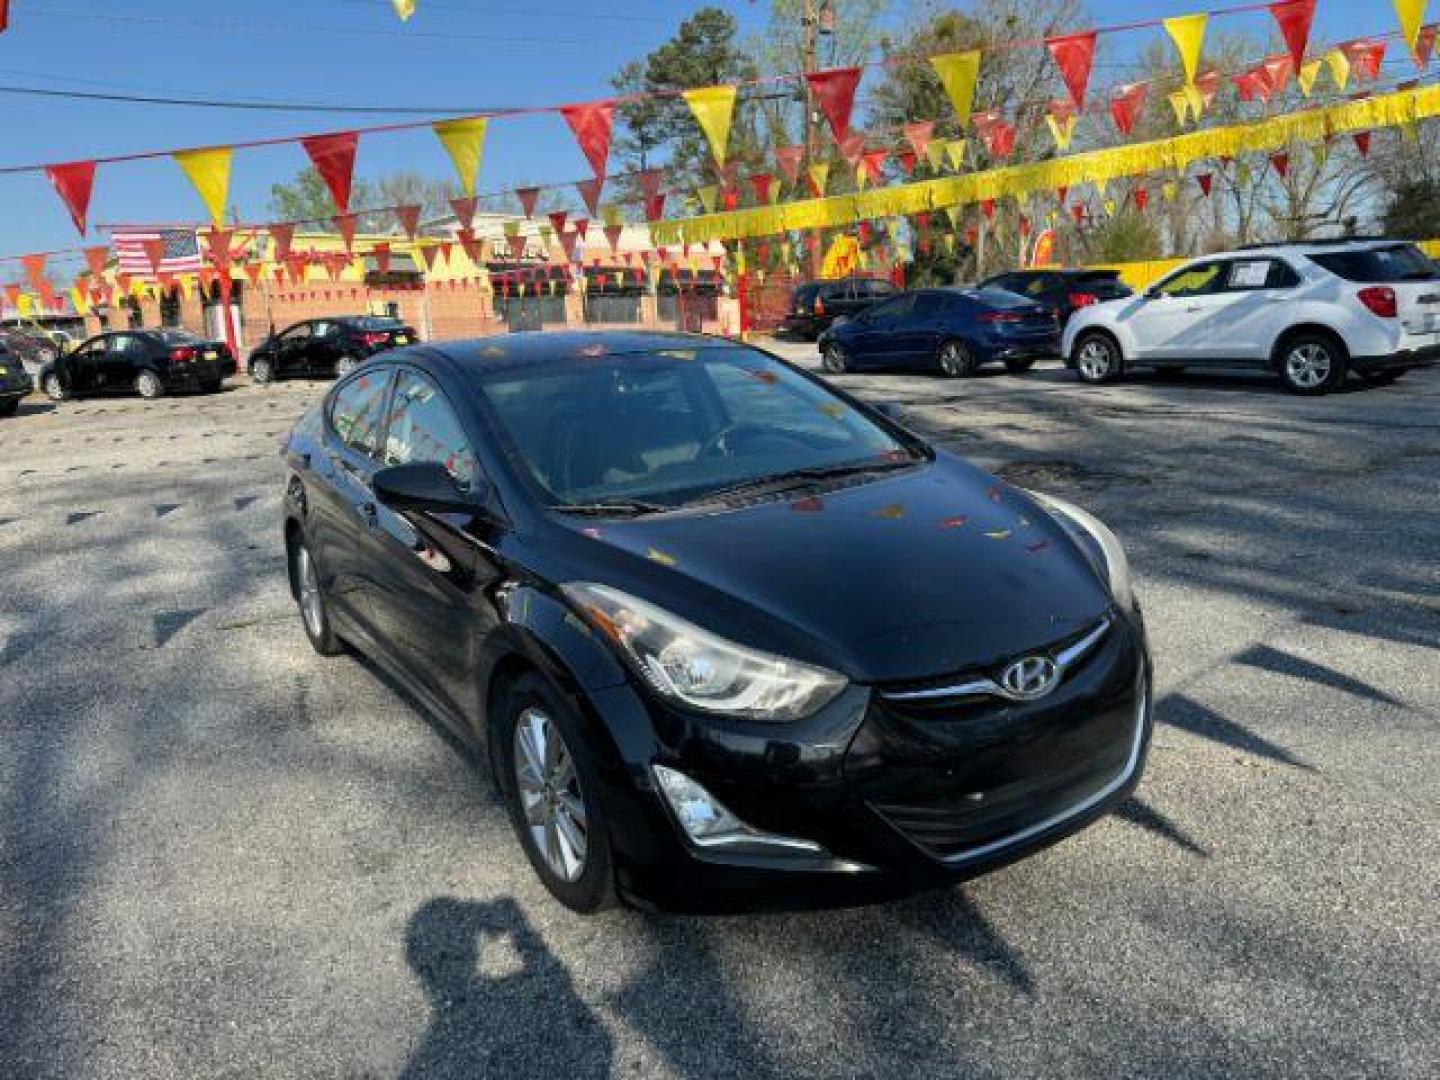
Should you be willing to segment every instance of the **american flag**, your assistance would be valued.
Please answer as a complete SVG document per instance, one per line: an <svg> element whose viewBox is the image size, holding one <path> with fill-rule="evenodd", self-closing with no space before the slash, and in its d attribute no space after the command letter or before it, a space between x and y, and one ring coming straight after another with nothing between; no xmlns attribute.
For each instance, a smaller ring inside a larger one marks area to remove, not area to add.
<svg viewBox="0 0 1440 1080"><path fill-rule="evenodd" d="M117 271L137 277L150 277L157 273L169 274L198 272L203 265L195 229L117 229L112 231L111 241L112 249L118 261ZM157 266L152 265L151 250L158 251L161 255Z"/></svg>

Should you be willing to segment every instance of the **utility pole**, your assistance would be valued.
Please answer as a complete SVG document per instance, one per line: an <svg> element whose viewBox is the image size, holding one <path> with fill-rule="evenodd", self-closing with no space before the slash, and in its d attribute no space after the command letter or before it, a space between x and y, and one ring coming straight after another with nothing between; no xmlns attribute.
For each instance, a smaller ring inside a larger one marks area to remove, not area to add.
<svg viewBox="0 0 1440 1080"><path fill-rule="evenodd" d="M802 70L807 74L818 71L818 38L820 26L820 7L823 0L804 0L802 16ZM818 151L818 126L816 122L816 107L807 81L804 90L804 135L805 159L807 166L816 163ZM817 228L812 231L812 241L809 247L810 276L817 279L820 275L822 262L821 244L823 232Z"/></svg>

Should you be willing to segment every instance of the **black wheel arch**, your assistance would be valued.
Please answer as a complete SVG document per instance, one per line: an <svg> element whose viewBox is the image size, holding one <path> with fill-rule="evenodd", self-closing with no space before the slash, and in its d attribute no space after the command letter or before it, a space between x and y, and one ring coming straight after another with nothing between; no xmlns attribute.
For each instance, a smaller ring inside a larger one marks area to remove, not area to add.
<svg viewBox="0 0 1440 1080"><path fill-rule="evenodd" d="M1106 339L1114 348L1122 371L1127 366L1128 362L1124 349L1117 335L1107 327L1099 326L1090 326L1078 331L1074 340L1070 354L1064 359L1067 366L1074 367L1080 349L1086 340L1093 337L1100 337Z"/></svg>
<svg viewBox="0 0 1440 1080"><path fill-rule="evenodd" d="M1271 351L1269 366L1272 371L1279 373L1285 350L1296 339L1303 336L1317 336L1325 339L1338 350L1338 356L1342 363L1348 364L1350 357L1348 349L1342 335L1330 327L1319 323L1299 323L1286 329L1277 338Z"/></svg>

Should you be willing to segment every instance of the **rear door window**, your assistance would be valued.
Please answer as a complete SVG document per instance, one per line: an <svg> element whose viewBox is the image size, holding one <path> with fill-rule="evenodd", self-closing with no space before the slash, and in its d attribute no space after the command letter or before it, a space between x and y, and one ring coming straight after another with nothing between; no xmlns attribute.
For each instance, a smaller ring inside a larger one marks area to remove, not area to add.
<svg viewBox="0 0 1440 1080"><path fill-rule="evenodd" d="M391 380L391 369L383 368L376 370L368 370L340 386L332 399L329 416L332 430L346 447L363 456L374 458L378 453L387 391Z"/></svg>
<svg viewBox="0 0 1440 1080"><path fill-rule="evenodd" d="M1391 284L1409 281L1426 281L1440 278L1440 270L1414 245L1404 244L1384 248L1340 251L1309 254L1308 259L1347 281L1380 284Z"/></svg>

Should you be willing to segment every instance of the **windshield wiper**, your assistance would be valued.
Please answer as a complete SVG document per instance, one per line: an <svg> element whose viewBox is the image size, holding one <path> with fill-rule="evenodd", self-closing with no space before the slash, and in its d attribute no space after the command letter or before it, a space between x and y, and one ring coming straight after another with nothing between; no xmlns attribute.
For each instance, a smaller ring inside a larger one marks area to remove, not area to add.
<svg viewBox="0 0 1440 1080"><path fill-rule="evenodd" d="M706 493L683 505L693 505L719 501L742 494L776 493L808 486L821 481L848 476L883 472L909 468L924 461L923 456L899 460L892 459L796 469L769 476L755 478Z"/></svg>
<svg viewBox="0 0 1440 1080"><path fill-rule="evenodd" d="M575 504L552 504L549 508L557 512L588 516L640 516L670 511L673 507L641 500L623 499L606 502Z"/></svg>

